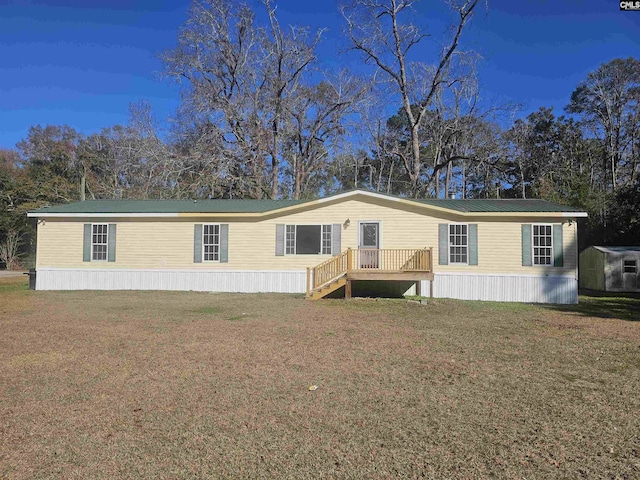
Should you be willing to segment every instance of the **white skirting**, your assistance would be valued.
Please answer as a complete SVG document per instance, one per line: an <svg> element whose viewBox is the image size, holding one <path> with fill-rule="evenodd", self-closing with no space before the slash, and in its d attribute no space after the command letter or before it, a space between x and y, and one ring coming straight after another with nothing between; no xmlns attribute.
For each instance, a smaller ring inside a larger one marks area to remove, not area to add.
<svg viewBox="0 0 640 480"><path fill-rule="evenodd" d="M155 290L233 292L255 293L262 292L285 293L305 293L306 271L208 271L186 270L46 269L37 269L36 290ZM438 298L514 302L571 304L578 303L577 278L568 276L532 276L504 274L435 273L434 296ZM429 281L422 281L422 295L429 295ZM406 293L411 294L415 292L415 286Z"/></svg>
<svg viewBox="0 0 640 480"><path fill-rule="evenodd" d="M578 304L578 283L576 277L566 276L531 276L507 274L482 274L436 273L434 283L434 298L450 298L466 300L476 300L510 302L569 304ZM423 281L421 287L423 297L429 295L429 281Z"/></svg>
<svg viewBox="0 0 640 480"><path fill-rule="evenodd" d="M63 269L38 269L36 277L36 290L160 290L258 293L263 292L286 293L305 293L306 271L217 271L171 270Z"/></svg>

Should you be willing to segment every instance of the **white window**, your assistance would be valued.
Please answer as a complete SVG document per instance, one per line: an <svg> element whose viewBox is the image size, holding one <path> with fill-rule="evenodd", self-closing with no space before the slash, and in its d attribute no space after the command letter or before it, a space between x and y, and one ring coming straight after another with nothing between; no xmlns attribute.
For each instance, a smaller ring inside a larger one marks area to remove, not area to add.
<svg viewBox="0 0 640 480"><path fill-rule="evenodd" d="M331 254L332 234L332 225L286 225L285 251L287 255L298 254Z"/></svg>
<svg viewBox="0 0 640 480"><path fill-rule="evenodd" d="M322 254L331 254L332 238L332 225L322 225Z"/></svg>
<svg viewBox="0 0 640 480"><path fill-rule="evenodd" d="M108 224L92 224L92 239L91 243L92 261L107 261L108 249Z"/></svg>
<svg viewBox="0 0 640 480"><path fill-rule="evenodd" d="M286 254L295 254L296 252L295 248L296 234L296 225L286 225Z"/></svg>
<svg viewBox="0 0 640 480"><path fill-rule="evenodd" d="M219 261L220 239L220 229L218 224L205 224L203 227L203 261Z"/></svg>
<svg viewBox="0 0 640 480"><path fill-rule="evenodd" d="M633 274L637 273L637 264L636 260L624 260L623 268L623 272L626 273L633 273Z"/></svg>
<svg viewBox="0 0 640 480"><path fill-rule="evenodd" d="M532 232L533 263L533 265L545 265L549 266L553 265L553 242L552 225L532 225Z"/></svg>
<svg viewBox="0 0 640 480"><path fill-rule="evenodd" d="M465 264L468 263L468 224L449 224L449 263L461 263Z"/></svg>

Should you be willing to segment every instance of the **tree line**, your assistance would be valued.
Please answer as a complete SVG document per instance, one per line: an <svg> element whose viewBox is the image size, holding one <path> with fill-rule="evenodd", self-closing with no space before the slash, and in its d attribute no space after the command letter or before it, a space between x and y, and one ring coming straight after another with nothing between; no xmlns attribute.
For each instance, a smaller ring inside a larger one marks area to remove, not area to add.
<svg viewBox="0 0 640 480"><path fill-rule="evenodd" d="M131 105L128 124L108 126L98 133L85 135L66 125L34 125L14 149L0 150L0 261L9 267L32 262L25 256L33 247L34 226L26 220L25 211L47 205L90 199L279 198L306 199L355 188L418 198L541 198L585 209L590 218L582 224L581 248L593 243L636 244L640 241L640 103L640 61L634 58L616 59L602 64L575 87L561 117L545 106L523 118L504 120L518 112L513 105L488 105L481 98L476 69L479 55L464 48L464 34L478 6L478 0L448 0L450 26L438 36L415 22L415 0L357 0L340 7L344 25L345 56L362 62L356 72L322 63L317 53L326 31L280 24L273 0L263 0L258 9L232 0L195 0L173 48L161 54L166 77L180 83L183 101L168 130L161 128L146 100ZM431 52L430 61L418 61L420 52Z"/></svg>

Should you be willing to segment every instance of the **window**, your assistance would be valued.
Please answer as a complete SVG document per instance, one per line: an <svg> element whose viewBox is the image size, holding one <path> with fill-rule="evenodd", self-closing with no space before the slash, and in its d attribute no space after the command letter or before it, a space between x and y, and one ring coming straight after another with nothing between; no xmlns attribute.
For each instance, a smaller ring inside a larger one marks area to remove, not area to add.
<svg viewBox="0 0 640 480"><path fill-rule="evenodd" d="M635 260L624 260L623 267L623 272L626 273L633 273L633 274L637 273L637 261Z"/></svg>
<svg viewBox="0 0 640 480"><path fill-rule="evenodd" d="M203 261L219 261L220 239L220 226L216 224L205 224L203 227Z"/></svg>
<svg viewBox="0 0 640 480"><path fill-rule="evenodd" d="M286 225L286 254L295 254L296 227L295 225Z"/></svg>
<svg viewBox="0 0 640 480"><path fill-rule="evenodd" d="M286 239L285 237L286 254L290 255L295 254L331 254L332 240L332 225L286 225Z"/></svg>
<svg viewBox="0 0 640 480"><path fill-rule="evenodd" d="M449 224L449 263L468 263L468 225L464 224Z"/></svg>
<svg viewBox="0 0 640 480"><path fill-rule="evenodd" d="M322 254L331 254L332 238L332 225L322 225Z"/></svg>
<svg viewBox="0 0 640 480"><path fill-rule="evenodd" d="M107 261L108 249L108 224L92 224L92 235L91 250L92 254L91 259L94 261Z"/></svg>
<svg viewBox="0 0 640 480"><path fill-rule="evenodd" d="M533 265L545 265L549 266L553 265L552 229L552 225L532 225Z"/></svg>

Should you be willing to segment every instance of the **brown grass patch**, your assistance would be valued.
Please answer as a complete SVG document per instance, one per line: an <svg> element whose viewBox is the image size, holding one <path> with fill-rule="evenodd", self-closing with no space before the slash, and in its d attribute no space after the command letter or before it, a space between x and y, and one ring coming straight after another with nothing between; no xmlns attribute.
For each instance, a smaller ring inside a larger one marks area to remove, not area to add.
<svg viewBox="0 0 640 480"><path fill-rule="evenodd" d="M640 322L582 316L538 306L436 300L425 306L396 300L305 301L295 296L141 292L30 292L20 286L0 291L0 477L7 478L506 478L637 478L640 474Z"/></svg>

